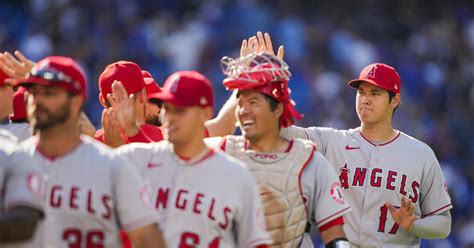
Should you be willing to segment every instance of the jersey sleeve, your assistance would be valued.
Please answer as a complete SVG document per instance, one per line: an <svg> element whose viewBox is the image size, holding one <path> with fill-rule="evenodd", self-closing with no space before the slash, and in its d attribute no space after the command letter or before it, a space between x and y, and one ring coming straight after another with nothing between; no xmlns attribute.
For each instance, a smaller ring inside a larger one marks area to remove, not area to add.
<svg viewBox="0 0 474 248"><path fill-rule="evenodd" d="M5 172L3 180L4 189L4 205L6 210L20 206L26 206L31 207L43 212L44 198L44 189L45 185L42 171L38 165L26 152L16 151L7 159L1 158L1 159L5 164Z"/></svg>
<svg viewBox="0 0 474 248"><path fill-rule="evenodd" d="M128 144L121 146L115 150L116 154L121 157L130 162L138 171L140 175L145 171L151 156L152 151L148 144L140 143L131 143L133 144Z"/></svg>
<svg viewBox="0 0 474 248"><path fill-rule="evenodd" d="M337 131L336 129L323 127L313 127L305 128L297 126L293 126L286 128L281 128L280 135L285 138L290 139L298 138L313 141L317 146L317 150L323 154L325 154L330 140L332 139L332 137Z"/></svg>
<svg viewBox="0 0 474 248"><path fill-rule="evenodd" d="M316 167L315 180L315 184L313 194L312 203L313 209L309 209L310 217L311 221L319 228L328 223L344 215L349 212L351 208L345 199L342 191L340 182L333 167L330 164L320 153L316 153L307 168ZM310 169L309 172L315 171Z"/></svg>
<svg viewBox="0 0 474 248"><path fill-rule="evenodd" d="M446 211L452 208L451 200L448 191L442 170L439 163L436 158L431 148L425 163L424 171L425 169L420 188L420 202L422 217L438 214Z"/></svg>
<svg viewBox="0 0 474 248"><path fill-rule="evenodd" d="M257 184L250 171L244 170L242 174L243 186L241 193L241 210L237 216L238 247L254 247L266 244L271 244L272 240L266 230L265 217Z"/></svg>
<svg viewBox="0 0 474 248"><path fill-rule="evenodd" d="M132 166L127 158L117 156L115 159L115 163L113 176L114 180L114 191L116 203L115 207L121 227L125 231L132 231L142 227L153 223L157 223L157 214L154 209L149 191L135 167Z"/></svg>

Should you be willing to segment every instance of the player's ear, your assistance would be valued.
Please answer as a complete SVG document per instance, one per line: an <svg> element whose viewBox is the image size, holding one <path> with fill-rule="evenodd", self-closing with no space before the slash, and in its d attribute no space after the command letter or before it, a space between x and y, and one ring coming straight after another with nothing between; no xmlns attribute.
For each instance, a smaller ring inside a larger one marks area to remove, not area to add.
<svg viewBox="0 0 474 248"><path fill-rule="evenodd" d="M400 93L397 93L392 99L390 104L392 104L390 105L394 108L400 105L401 97Z"/></svg>
<svg viewBox="0 0 474 248"><path fill-rule="evenodd" d="M71 112L74 113L78 113L77 116L79 116L82 111L82 107L84 103L84 99L82 95L79 94L71 96Z"/></svg>
<svg viewBox="0 0 474 248"><path fill-rule="evenodd" d="M281 119L280 118L283 114L284 110L284 106L283 104L279 102L276 107L274 111L272 112L276 115L277 119Z"/></svg>

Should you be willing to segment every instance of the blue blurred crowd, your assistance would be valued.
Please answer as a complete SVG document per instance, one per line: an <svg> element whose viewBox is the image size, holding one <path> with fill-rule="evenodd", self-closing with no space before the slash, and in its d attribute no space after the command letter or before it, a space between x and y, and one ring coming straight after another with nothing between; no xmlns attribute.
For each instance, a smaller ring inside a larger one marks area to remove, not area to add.
<svg viewBox="0 0 474 248"><path fill-rule="evenodd" d="M101 107L98 98L97 78L107 64L121 59L132 60L151 73L160 84L173 71L187 69L197 70L210 78L216 89L216 112L230 95L222 85L223 75L218 64L222 56L238 56L241 41L260 30L272 34L275 47L282 43L285 47L285 58L293 74L290 86L299 111L305 114L304 120L298 124L305 126L329 126L339 128L351 128L359 125L355 110L355 92L346 86L347 81L356 77L365 65L375 62L384 62L397 68L403 80L402 104L394 116L395 127L429 144L435 152L442 166L454 205L452 234L445 240L423 241L422 247L472 247L474 241L474 1L351 1L335 0L329 1L243 0L239 1L221 0L129 0L2 0L0 4L0 46L2 51L20 50L34 61L48 55L66 55L78 59L88 73L90 89L86 111L95 125L100 126Z"/></svg>

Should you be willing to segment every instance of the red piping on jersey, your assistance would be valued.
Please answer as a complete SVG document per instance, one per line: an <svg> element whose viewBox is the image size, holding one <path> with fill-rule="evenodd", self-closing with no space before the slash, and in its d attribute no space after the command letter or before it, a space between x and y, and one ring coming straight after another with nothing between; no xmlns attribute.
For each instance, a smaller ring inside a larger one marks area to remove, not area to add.
<svg viewBox="0 0 474 248"><path fill-rule="evenodd" d="M316 150L316 148L314 145L313 148L309 157L306 162L305 162L298 175L298 182L300 194L300 197L302 198L303 204L305 201L303 197L303 191L301 181L302 174L305 169L308 165L309 163L312 159ZM305 205L305 208L306 216L308 216L308 210Z"/></svg>
<svg viewBox="0 0 474 248"><path fill-rule="evenodd" d="M320 233L321 232L325 231L334 226L339 225L343 225L345 223L344 218L343 216L339 216L339 217L323 225L319 228Z"/></svg>
<svg viewBox="0 0 474 248"><path fill-rule="evenodd" d="M351 208L350 207L349 205L348 207L333 214L323 219L316 223L317 226L318 224L327 220L333 217L334 216L339 214Z"/></svg>
<svg viewBox="0 0 474 248"><path fill-rule="evenodd" d="M294 142L293 138L292 140L289 141L289 143L288 147L285 151L285 153L289 153L293 146Z"/></svg>
<svg viewBox="0 0 474 248"><path fill-rule="evenodd" d="M210 150L210 151L200 159L189 164L190 165L194 165L201 162L202 161L207 159L208 158L209 158L215 154L215 150L211 149ZM188 161L192 159L194 158L186 158L181 156L176 153L175 153L181 160Z"/></svg>
<svg viewBox="0 0 474 248"><path fill-rule="evenodd" d="M225 152L226 148L226 144L227 136L224 136L221 142L220 149Z"/></svg>
<svg viewBox="0 0 474 248"><path fill-rule="evenodd" d="M426 217L432 215L433 215L438 212L439 212L444 209L449 207L453 205L451 203L438 209L422 216L422 217Z"/></svg>
<svg viewBox="0 0 474 248"><path fill-rule="evenodd" d="M372 145L375 146L383 146L393 142L394 141L400 136L401 132L399 131L397 135L391 140L385 143L377 145L378 144L375 144L363 135L362 132L359 131L359 133L361 136L362 137L368 142Z"/></svg>
<svg viewBox="0 0 474 248"><path fill-rule="evenodd" d="M38 144L36 145L36 149L39 154L43 157L51 161L55 161L57 159L62 157L67 156L67 155L72 153L81 146L83 142L82 139L81 139L79 143L72 149L66 152L66 153L59 156L54 156L48 155L45 151L40 148Z"/></svg>

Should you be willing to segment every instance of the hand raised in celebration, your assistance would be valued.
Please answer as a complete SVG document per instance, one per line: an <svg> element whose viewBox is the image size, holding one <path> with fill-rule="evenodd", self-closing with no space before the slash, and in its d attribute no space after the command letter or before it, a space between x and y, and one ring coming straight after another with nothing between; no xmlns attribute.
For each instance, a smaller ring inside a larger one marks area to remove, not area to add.
<svg viewBox="0 0 474 248"><path fill-rule="evenodd" d="M408 231L410 231L412 227L414 222L419 219L421 219L419 217L413 214L415 207L415 205L404 197L402 197L401 200L401 207L399 208L394 207L391 203L385 203L385 205L389 210L393 220L403 228Z"/></svg>
<svg viewBox="0 0 474 248"><path fill-rule="evenodd" d="M241 46L240 55L242 57L246 56L254 52L265 52L270 54L275 55L271 38L269 34L267 33L263 34L259 31L258 33L257 31L257 36L253 36L248 39L244 39ZM282 60L284 56L284 47L280 46L277 53L277 57Z"/></svg>
<svg viewBox="0 0 474 248"><path fill-rule="evenodd" d="M36 63L30 60L19 51L15 51L14 56L8 52L0 53L0 68L10 77L5 81L8 83L14 83L15 79L20 79L25 77L27 73L31 71L31 70Z"/></svg>
<svg viewBox="0 0 474 248"><path fill-rule="evenodd" d="M107 97L110 103L112 108L116 111L117 119L123 131L129 136L133 136L139 133L139 128L136 122L136 115L134 107L134 93L129 96L123 85L120 81L115 81L112 85L112 94L108 94Z"/></svg>

